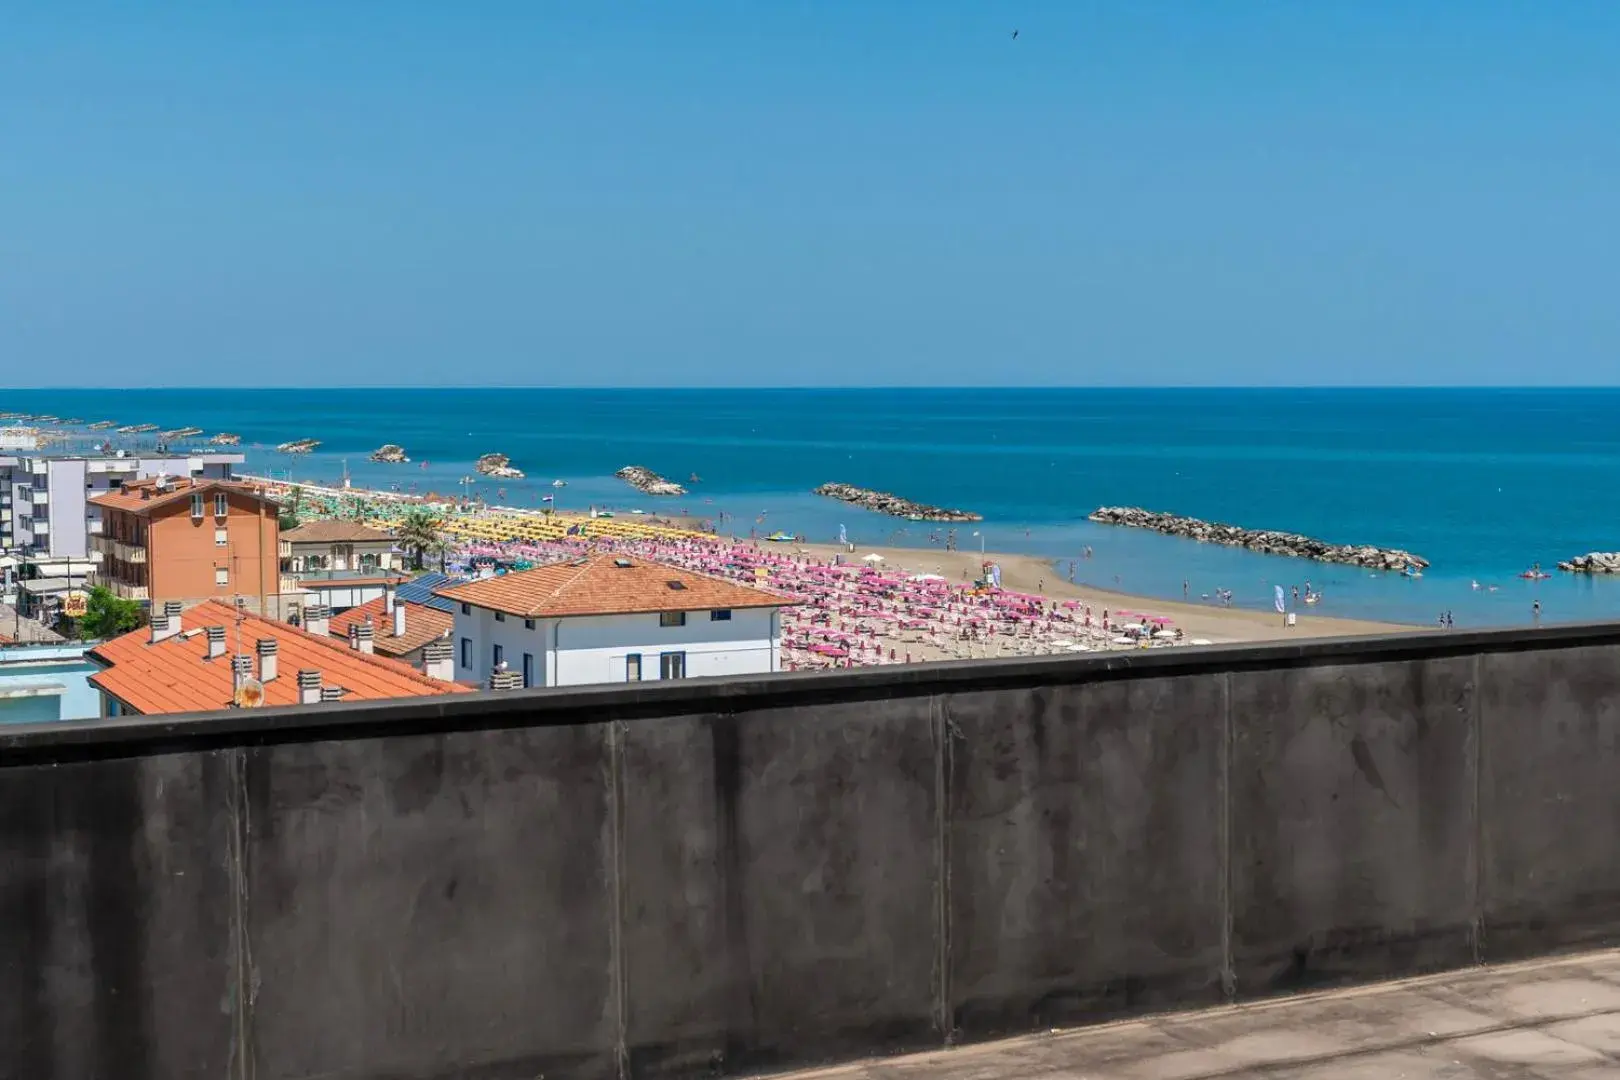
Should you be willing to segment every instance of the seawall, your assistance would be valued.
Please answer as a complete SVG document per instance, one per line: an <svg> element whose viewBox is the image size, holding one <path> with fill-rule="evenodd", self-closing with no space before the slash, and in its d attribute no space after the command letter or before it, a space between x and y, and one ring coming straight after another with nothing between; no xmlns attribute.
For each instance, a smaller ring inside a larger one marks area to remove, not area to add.
<svg viewBox="0 0 1620 1080"><path fill-rule="evenodd" d="M744 1073L1522 957L1620 939L1620 860L1610 824L1620 819L1620 624L873 669L846 673L460 696L452 699L0 730L0 928L9 962L0 966L0 1074L43 1079L91 1076L654 1077Z"/></svg>

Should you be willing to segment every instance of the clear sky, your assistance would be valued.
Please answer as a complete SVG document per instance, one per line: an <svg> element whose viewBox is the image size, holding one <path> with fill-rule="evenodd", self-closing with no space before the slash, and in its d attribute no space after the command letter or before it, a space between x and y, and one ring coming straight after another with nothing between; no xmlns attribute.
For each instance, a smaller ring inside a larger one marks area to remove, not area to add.
<svg viewBox="0 0 1620 1080"><path fill-rule="evenodd" d="M402 383L647 385L1008 384L1620 383L1620 2L1105 2L570 0L212 4L0 3L0 385L249 385Z"/></svg>

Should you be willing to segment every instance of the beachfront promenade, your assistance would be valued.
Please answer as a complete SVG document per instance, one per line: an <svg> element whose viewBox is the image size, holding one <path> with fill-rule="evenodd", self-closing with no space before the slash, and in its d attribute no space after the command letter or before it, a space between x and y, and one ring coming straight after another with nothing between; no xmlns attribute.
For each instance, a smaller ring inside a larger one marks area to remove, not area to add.
<svg viewBox="0 0 1620 1080"><path fill-rule="evenodd" d="M1620 624L890 667L740 680L679 682L8 729L0 733L0 934L0 1075L23 1077L599 1078L728 1075L980 1043L1009 1036L1610 945L1619 937ZM1152 1072L1073 1057L1104 1076L1238 1076L1290 1044L1299 1062L1262 1075L1365 1075L1303 1070L1356 1041L1387 1037L1387 1024L1328 1023L1307 1009L1277 1030L1227 1046L1226 1070ZM998 1058L955 1049L936 1060L980 1076L1069 1069L1044 1051ZM1542 989L1559 1009L1584 1007L1595 983L1584 976ZM1454 1004L1486 1018L1472 1037L1517 1036L1500 1008ZM1481 1069L1478 1075L1603 1075L1571 1057L1565 1073Z"/></svg>

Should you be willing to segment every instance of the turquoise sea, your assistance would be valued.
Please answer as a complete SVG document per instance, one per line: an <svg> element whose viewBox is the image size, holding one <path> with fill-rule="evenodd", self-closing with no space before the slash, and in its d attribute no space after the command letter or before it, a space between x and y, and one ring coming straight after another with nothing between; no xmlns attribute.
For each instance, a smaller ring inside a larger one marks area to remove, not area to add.
<svg viewBox="0 0 1620 1080"><path fill-rule="evenodd" d="M1620 617L1620 581L1561 575L1535 584L1515 577L1523 569L1594 550L1620 550L1620 390L1017 389L629 390L315 388L236 390L0 390L0 409L241 433L250 470L332 483L347 469L358 485L456 493L479 453L500 450L529 475L527 481L476 485L486 497L524 506L556 493L560 507L654 508L725 519L726 532L785 530L832 542L841 523L855 542L927 545L936 529L870 514L807 494L817 484L834 479L983 513L986 547L1076 560L1079 579L1103 587L1179 599L1186 579L1194 597L1228 587L1242 606L1268 607L1273 583L1311 583L1325 594L1320 613L1427 623L1448 609L1459 626L1526 623L1538 598L1548 621ZM1135 505L1247 526L1290 530L1335 541L1407 548L1434 563L1421 580L1269 556L1092 524L1085 515L1101 504ZM701 476L687 499L649 500L611 476L625 464L641 464L675 480ZM375 466L365 456L384 441L403 444L414 464ZM294 458L266 448L302 436L324 441L317 454ZM963 549L979 545L970 525L957 534Z"/></svg>

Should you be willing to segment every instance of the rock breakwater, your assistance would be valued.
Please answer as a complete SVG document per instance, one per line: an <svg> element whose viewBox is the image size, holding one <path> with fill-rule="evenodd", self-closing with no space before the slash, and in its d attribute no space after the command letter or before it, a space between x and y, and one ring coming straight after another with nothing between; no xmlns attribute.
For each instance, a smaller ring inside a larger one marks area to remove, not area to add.
<svg viewBox="0 0 1620 1080"><path fill-rule="evenodd" d="M687 493L684 487L661 476L643 467L631 465L620 469L614 474L644 494L659 496L679 496Z"/></svg>
<svg viewBox="0 0 1620 1080"><path fill-rule="evenodd" d="M380 463L409 463L409 458L402 447L397 444L385 444L369 454L369 460Z"/></svg>
<svg viewBox="0 0 1620 1080"><path fill-rule="evenodd" d="M1368 545L1339 545L1293 533L1251 529L1130 507L1103 507L1090 514L1089 520L1099 523L1147 529L1168 535L1243 548L1263 553L1283 555L1382 570L1398 570L1410 566L1422 568L1430 565L1427 560L1404 550L1380 548Z"/></svg>
<svg viewBox="0 0 1620 1080"><path fill-rule="evenodd" d="M875 512L911 520L939 522L978 522L983 520L982 515L964 510L938 507L914 502L889 493L865 489L842 483L826 483L814 489L814 494L836 499Z"/></svg>
<svg viewBox="0 0 1620 1080"><path fill-rule="evenodd" d="M276 446L275 451L292 454L310 454L321 445L321 440L306 438L283 443Z"/></svg>
<svg viewBox="0 0 1620 1080"><path fill-rule="evenodd" d="M1593 574L1620 574L1620 552L1593 552L1588 554L1574 557L1557 565L1559 569L1567 572Z"/></svg>

